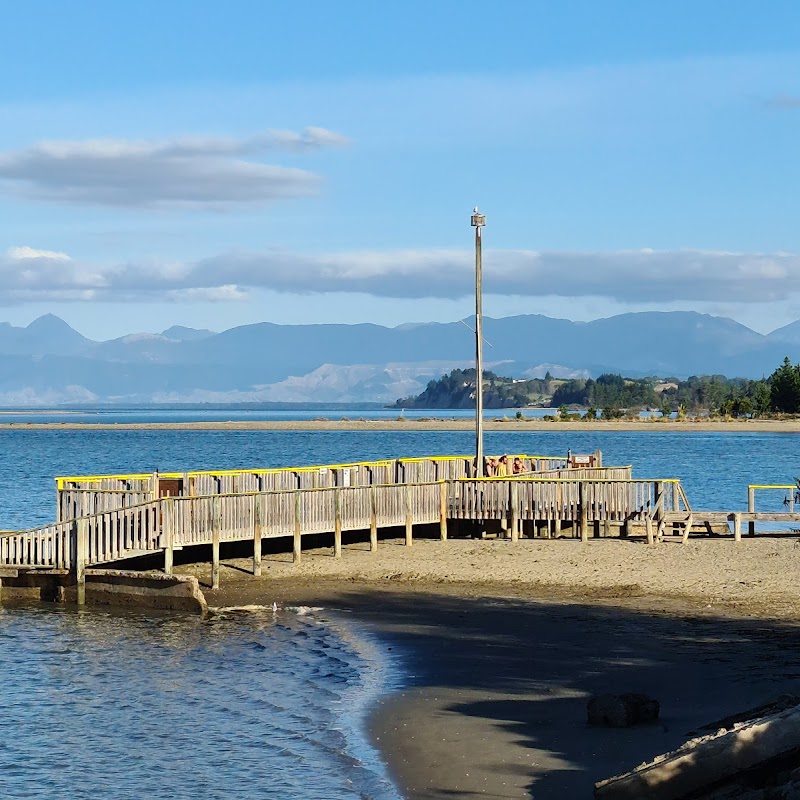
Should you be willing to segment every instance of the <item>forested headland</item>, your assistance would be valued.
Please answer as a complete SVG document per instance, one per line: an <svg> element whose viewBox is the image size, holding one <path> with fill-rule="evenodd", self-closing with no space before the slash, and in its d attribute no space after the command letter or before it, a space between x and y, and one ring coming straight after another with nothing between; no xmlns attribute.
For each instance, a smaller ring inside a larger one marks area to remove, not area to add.
<svg viewBox="0 0 800 800"><path fill-rule="evenodd" d="M619 418L628 412L645 410L658 411L665 415L706 413L734 417L758 417L777 413L786 414L800 414L800 364L794 365L788 357L770 376L759 380L732 378L720 375L691 376L687 379L668 377L627 378L617 374L603 374L594 379L555 379L549 373L542 379L517 379L499 376L492 372L483 373L484 408L507 408L548 407L560 409L563 417L570 407L587 409L587 417ZM475 369L458 369L429 383L420 395L396 400L395 408L459 409L475 407Z"/></svg>

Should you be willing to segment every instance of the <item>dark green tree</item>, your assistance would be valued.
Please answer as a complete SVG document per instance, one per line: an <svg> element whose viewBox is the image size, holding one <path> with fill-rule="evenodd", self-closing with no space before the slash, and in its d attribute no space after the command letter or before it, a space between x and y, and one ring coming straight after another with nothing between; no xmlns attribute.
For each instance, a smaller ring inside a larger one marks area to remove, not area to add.
<svg viewBox="0 0 800 800"><path fill-rule="evenodd" d="M787 355L781 366L773 372L769 380L770 388L770 400L772 409L779 412L794 414L800 412L800 366L793 365Z"/></svg>

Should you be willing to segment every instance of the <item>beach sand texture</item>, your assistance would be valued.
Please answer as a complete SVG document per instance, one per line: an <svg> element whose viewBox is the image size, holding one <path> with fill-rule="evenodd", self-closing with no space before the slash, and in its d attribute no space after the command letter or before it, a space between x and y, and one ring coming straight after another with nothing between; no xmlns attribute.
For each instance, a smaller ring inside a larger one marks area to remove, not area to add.
<svg viewBox="0 0 800 800"><path fill-rule="evenodd" d="M594 540L583 546L576 541L418 540L408 549L397 539L381 540L378 556L369 554L366 543L352 540L338 561L328 548L307 551L300 565L293 566L284 552L265 556L261 580L245 574L250 560L226 561L219 592L206 591L210 605L311 603L342 612L376 632L393 655L399 655L410 677L407 687L383 700L372 719L372 733L402 791L410 798L591 798L593 782L624 771L683 742L706 724L800 687L800 628L794 621L800 611L800 548L795 537L765 537L740 543L716 539L649 547L636 541ZM659 722L626 730L590 728L586 722L586 701L592 693L643 691L662 702ZM180 567L208 582L207 563Z"/></svg>

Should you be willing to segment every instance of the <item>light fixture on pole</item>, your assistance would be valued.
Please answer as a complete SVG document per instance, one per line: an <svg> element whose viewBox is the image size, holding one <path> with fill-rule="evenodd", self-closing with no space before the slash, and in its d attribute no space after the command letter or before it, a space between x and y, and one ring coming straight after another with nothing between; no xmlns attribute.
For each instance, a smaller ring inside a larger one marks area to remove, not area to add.
<svg viewBox="0 0 800 800"><path fill-rule="evenodd" d="M483 348L482 325L482 244L481 229L486 223L486 218L475 206L471 219L471 224L475 229L475 259L476 323L476 392L475 396L476 404L476 477L480 478L484 477L483 432Z"/></svg>

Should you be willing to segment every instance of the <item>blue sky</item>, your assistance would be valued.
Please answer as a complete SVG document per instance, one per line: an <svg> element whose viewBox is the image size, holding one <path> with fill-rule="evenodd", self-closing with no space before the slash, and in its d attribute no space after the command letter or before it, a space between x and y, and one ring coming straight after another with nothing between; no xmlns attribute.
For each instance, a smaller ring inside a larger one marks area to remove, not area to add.
<svg viewBox="0 0 800 800"><path fill-rule="evenodd" d="M800 5L794 2L470 2L340 3L200 2L0 2L4 22L0 40L0 239L0 319L23 325L44 312L57 313L86 335L103 339L134 331L157 331L176 323L219 330L246 322L400 322L457 319L471 313L472 234L468 216L476 202L487 215L485 313L495 316L532 312L585 320L627 311L690 309L732 317L764 332L800 318L800 227L796 222L800 176Z"/></svg>

